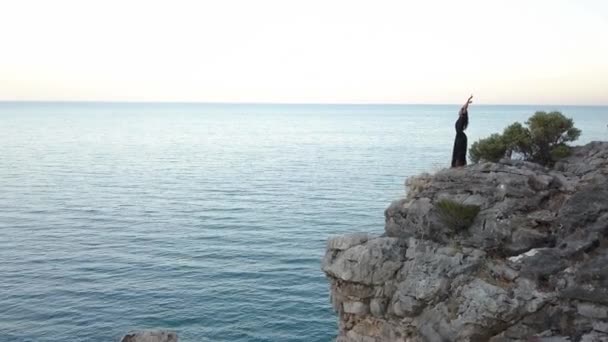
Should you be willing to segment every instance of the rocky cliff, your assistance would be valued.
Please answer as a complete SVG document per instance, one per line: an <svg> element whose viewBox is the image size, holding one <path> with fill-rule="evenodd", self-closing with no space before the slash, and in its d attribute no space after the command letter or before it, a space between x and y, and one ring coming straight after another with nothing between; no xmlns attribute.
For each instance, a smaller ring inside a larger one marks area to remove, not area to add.
<svg viewBox="0 0 608 342"><path fill-rule="evenodd" d="M360 233L330 238L322 267L330 282L332 304L339 317L338 342L422 341L608 341L608 142L595 142L575 149L573 155L550 169L522 161L476 164L463 168L446 170L410 178L406 181L407 197L392 203L385 211L385 234L378 236ZM451 222L460 218L447 216L438 203L456 203L456 208L478 208L471 221L464 225Z"/></svg>

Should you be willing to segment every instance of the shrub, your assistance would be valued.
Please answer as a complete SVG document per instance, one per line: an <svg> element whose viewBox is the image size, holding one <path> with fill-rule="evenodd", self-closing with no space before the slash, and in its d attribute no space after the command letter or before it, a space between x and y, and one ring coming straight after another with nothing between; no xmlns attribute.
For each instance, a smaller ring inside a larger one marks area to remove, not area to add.
<svg viewBox="0 0 608 342"><path fill-rule="evenodd" d="M569 154L569 149L565 143L577 140L580 135L581 131L574 127L573 119L564 117L560 112L553 112L549 113L543 112L536 112L526 123L529 127L530 135L532 146L529 160L546 165L551 164L556 161L552 156L563 158Z"/></svg>
<svg viewBox="0 0 608 342"><path fill-rule="evenodd" d="M482 139L472 144L472 145L469 151L469 155L471 159L476 164L480 159L497 162L499 160L504 156L507 148L504 142L503 137L499 134L494 134L489 137Z"/></svg>
<svg viewBox="0 0 608 342"><path fill-rule="evenodd" d="M454 231L460 231L468 228L473 222L480 210L480 207L476 205L467 205L446 199L442 199L434 203L440 218L443 223Z"/></svg>
<svg viewBox="0 0 608 342"><path fill-rule="evenodd" d="M505 156L511 158L514 152L520 154L525 158L531 153L532 142L529 130L522 125L518 122L516 122L504 129L502 136L504 143L506 146L506 151Z"/></svg>
<svg viewBox="0 0 608 342"><path fill-rule="evenodd" d="M567 145L563 144L561 145L555 146L555 147L551 149L550 155L552 160L558 160L566 157L570 155L570 149Z"/></svg>
<svg viewBox="0 0 608 342"><path fill-rule="evenodd" d="M541 112L536 113L526 121L527 128L518 122L506 127L502 134L494 134L488 138L482 139L472 144L470 151L471 160L476 163L480 160L497 161L503 157L513 157L513 152L525 160L539 163L543 165L551 165L556 161L569 155L570 149L566 143L578 139L581 131L575 127L572 119L566 117L559 112Z"/></svg>

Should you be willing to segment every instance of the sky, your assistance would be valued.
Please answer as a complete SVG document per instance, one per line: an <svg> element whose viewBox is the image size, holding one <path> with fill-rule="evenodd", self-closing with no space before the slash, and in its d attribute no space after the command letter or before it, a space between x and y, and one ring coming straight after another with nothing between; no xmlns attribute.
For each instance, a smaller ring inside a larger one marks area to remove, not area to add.
<svg viewBox="0 0 608 342"><path fill-rule="evenodd" d="M461 103L472 93L477 103L498 104L549 104L608 105L608 0L368 0L217 0L213 1L57 0L1 0L0 10L0 100L260 102L297 103Z"/></svg>

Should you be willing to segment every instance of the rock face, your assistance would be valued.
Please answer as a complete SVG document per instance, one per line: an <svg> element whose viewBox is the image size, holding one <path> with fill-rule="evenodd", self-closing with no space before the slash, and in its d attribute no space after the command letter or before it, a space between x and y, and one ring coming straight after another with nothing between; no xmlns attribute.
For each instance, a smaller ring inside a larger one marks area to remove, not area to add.
<svg viewBox="0 0 608 342"><path fill-rule="evenodd" d="M385 211L385 235L355 234L330 238L322 267L330 282L331 302L339 317L338 342L424 341L608 341L608 142L595 142L574 149L573 155L551 169L521 161L503 161L499 163L483 163L410 178L406 183L408 189L407 198L393 202ZM444 199L480 207L480 211L467 229L455 230L443 220L435 203Z"/></svg>
<svg viewBox="0 0 608 342"><path fill-rule="evenodd" d="M177 334L173 332L163 331L142 331L138 332L133 332L126 335L121 339L121 342L178 342L178 338Z"/></svg>

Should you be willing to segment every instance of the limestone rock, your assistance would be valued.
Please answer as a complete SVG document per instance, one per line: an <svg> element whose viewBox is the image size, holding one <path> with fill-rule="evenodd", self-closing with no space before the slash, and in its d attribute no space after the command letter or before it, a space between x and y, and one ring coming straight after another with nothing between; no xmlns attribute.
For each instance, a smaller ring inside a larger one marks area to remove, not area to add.
<svg viewBox="0 0 608 342"><path fill-rule="evenodd" d="M329 240L327 245L327 249L332 250L345 250L353 246L359 245L364 243L369 239L369 235L366 233L356 233L352 234L339 236L333 238Z"/></svg>
<svg viewBox="0 0 608 342"><path fill-rule="evenodd" d="M368 241L364 244L355 245L334 256L327 258L323 266L323 270L334 277L342 280L356 283L369 284L381 284L393 277L395 272L400 268L404 253L403 242L396 238L385 237L383 238L376 238ZM328 253L333 253L333 251L328 251Z"/></svg>
<svg viewBox="0 0 608 342"><path fill-rule="evenodd" d="M577 309L578 313L585 317L603 319L608 319L608 307L583 302L577 305Z"/></svg>
<svg viewBox="0 0 608 342"><path fill-rule="evenodd" d="M357 315L364 315L368 313L369 312L369 308L366 304L359 301L355 301L351 302L344 302L343 304L343 308L344 312Z"/></svg>
<svg viewBox="0 0 608 342"><path fill-rule="evenodd" d="M527 341L608 341L608 142L595 142L574 149L572 155L556 164L553 170L528 162L507 160L496 163L483 163L408 178L406 198L392 202L385 211L385 234L379 238L362 232L329 239L322 267L330 282L332 305L339 315L340 329L337 342L431 341L481 341L504 342ZM435 204L444 199L468 205L479 206L480 210L470 226L457 231L447 225Z"/></svg>

